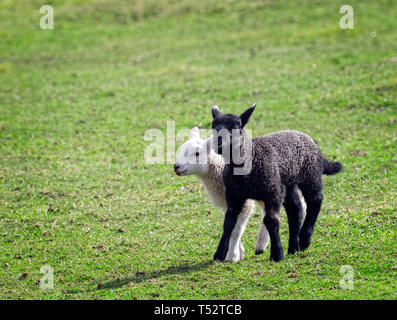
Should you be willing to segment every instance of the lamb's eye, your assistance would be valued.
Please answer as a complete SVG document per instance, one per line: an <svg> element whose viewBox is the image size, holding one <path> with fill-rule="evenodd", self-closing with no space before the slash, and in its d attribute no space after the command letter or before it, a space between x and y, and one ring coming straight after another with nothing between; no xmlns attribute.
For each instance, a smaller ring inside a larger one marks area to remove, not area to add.
<svg viewBox="0 0 397 320"><path fill-rule="evenodd" d="M196 158L197 156L198 158L200 154L197 150L195 153Z"/></svg>

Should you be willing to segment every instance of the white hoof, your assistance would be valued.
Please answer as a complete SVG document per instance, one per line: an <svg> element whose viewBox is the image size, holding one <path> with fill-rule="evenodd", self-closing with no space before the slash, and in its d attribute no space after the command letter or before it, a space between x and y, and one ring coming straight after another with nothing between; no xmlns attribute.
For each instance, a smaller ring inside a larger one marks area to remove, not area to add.
<svg viewBox="0 0 397 320"><path fill-rule="evenodd" d="M240 261L240 257L237 253L237 255L230 255L228 254L225 259L225 261L236 262Z"/></svg>

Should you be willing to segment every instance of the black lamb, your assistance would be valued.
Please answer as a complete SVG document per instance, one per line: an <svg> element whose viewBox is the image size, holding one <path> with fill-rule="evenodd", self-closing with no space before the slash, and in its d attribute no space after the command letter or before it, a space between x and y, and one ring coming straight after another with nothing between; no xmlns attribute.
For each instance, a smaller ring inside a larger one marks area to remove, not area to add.
<svg viewBox="0 0 397 320"><path fill-rule="evenodd" d="M215 260L224 260L228 250L230 238L246 199L252 199L263 203L266 211L263 221L270 235L271 245L270 259L277 262L283 259L283 250L279 234L279 214L282 203L287 213L289 228L289 244L288 253L291 254L309 247L317 218L323 201L322 184L322 174L332 175L341 171L343 167L340 162L330 162L323 157L320 148L312 138L301 132L289 130L276 132L252 139L247 136L244 128L255 108L255 104L239 116L231 114L222 114L216 106L212 110L213 119L212 124L215 151L224 157L226 164L223 176L223 180L226 190L227 211L225 217L223 228L223 234L214 257ZM298 189L300 189L307 205L306 217L302 225L302 205L298 195Z"/></svg>

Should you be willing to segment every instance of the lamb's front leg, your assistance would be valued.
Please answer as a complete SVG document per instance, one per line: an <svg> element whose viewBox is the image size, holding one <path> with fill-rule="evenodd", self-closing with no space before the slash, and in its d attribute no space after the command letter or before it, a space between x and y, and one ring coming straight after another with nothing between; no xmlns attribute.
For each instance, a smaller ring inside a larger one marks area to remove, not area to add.
<svg viewBox="0 0 397 320"><path fill-rule="evenodd" d="M236 261L243 260L244 256L244 249L241 242L241 238L243 233L250 214L250 210L247 211L245 207L242 212L238 216L236 224L232 231L231 236L229 242L229 249L226 256L226 261Z"/></svg>
<svg viewBox="0 0 397 320"><path fill-rule="evenodd" d="M234 213L231 209L228 208L226 212L223 227L223 233L219 244L215 254L214 256L214 260L218 260L222 261L225 260L227 253L229 249L229 243L231 234L237 222L238 215Z"/></svg>
<svg viewBox="0 0 397 320"><path fill-rule="evenodd" d="M243 260L245 255L245 250L243 245L240 238L239 248L240 246L240 260Z"/></svg>
<svg viewBox="0 0 397 320"><path fill-rule="evenodd" d="M242 204L238 206L228 207L226 212L223 227L223 233L219 244L216 252L214 256L214 260L218 260L222 261L226 259L229 249L230 242L232 234L236 226L237 226L235 231L232 243L234 246L230 248L234 252L236 245L238 249L238 240L236 244L235 239L241 238L241 228L242 224L240 222L238 225L239 216L243 206Z"/></svg>

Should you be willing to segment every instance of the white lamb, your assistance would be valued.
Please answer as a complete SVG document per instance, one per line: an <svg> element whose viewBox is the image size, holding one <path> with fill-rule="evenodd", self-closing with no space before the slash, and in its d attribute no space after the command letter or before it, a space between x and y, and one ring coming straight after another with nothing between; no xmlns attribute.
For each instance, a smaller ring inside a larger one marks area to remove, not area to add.
<svg viewBox="0 0 397 320"><path fill-rule="evenodd" d="M178 176L195 175L201 180L208 195L215 206L219 207L224 215L227 209L225 198L225 189L222 178L224 167L224 161L222 156L215 153L210 144L211 138L205 140L201 139L199 129L196 127L190 130L190 139L181 146L179 155L174 167L174 171ZM229 249L226 258L227 261L236 261L243 260L244 256L244 248L241 242L241 237L243 233L249 217L255 207L254 200L247 200L243 210L239 216L237 223L238 227L234 229L235 231L231 236L229 244ZM263 253L269 241L269 234L264 224L262 224L258 234L255 249L256 254ZM263 217L265 213L263 204L259 203L262 211Z"/></svg>

